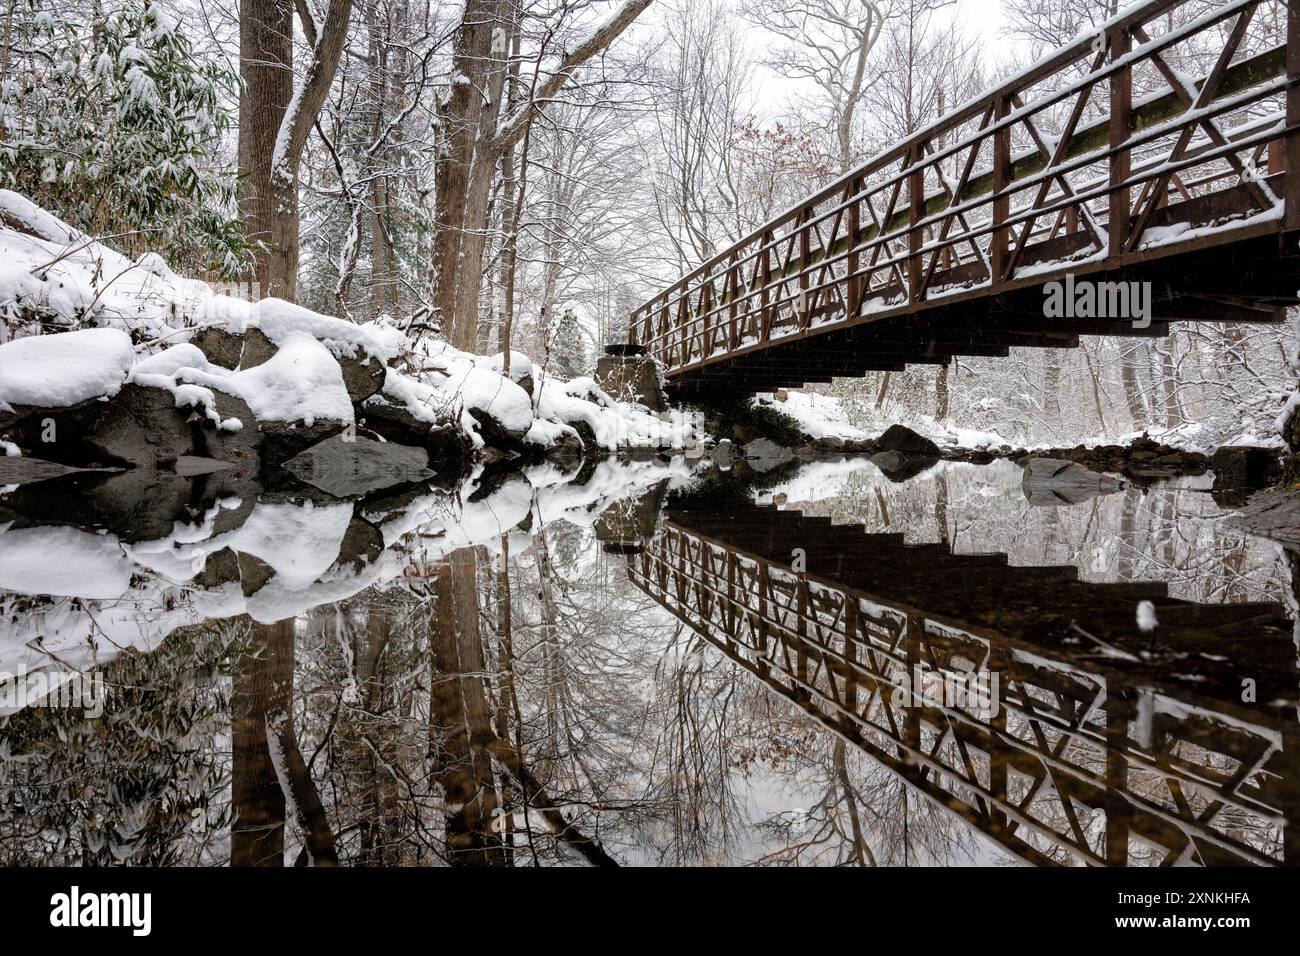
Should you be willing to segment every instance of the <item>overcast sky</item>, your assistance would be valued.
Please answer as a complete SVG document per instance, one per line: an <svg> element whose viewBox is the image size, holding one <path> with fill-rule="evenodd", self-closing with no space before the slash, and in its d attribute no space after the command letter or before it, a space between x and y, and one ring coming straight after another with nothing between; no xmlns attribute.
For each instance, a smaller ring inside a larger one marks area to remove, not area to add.
<svg viewBox="0 0 1300 956"><path fill-rule="evenodd" d="M984 60L985 76L993 78L1004 64L1013 57L1018 45L1004 36L1002 30L1005 20L1000 0L957 0L952 10L944 13L960 24L964 32L981 37L981 54ZM760 68L754 76L760 116L774 105L788 100L799 85ZM761 58L762 49L776 41L772 35L756 27L743 27L748 42L754 45L756 54Z"/></svg>

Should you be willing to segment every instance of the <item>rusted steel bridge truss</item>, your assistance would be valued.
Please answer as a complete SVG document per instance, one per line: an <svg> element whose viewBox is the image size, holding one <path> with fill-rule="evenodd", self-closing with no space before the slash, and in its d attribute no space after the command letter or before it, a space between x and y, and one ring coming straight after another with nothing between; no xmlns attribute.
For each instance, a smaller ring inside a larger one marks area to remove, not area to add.
<svg viewBox="0 0 1300 956"><path fill-rule="evenodd" d="M687 394L725 382L744 392L947 360L956 355L1005 355L1011 346L1070 347L1087 334L1163 335L1170 320L1279 322L1278 308L1296 303L1296 183L1287 171L1300 170L1300 0L1227 0L1207 12L1196 0L1152 0L1053 53L1028 70L890 148L723 251L635 309L628 337L662 362L670 389ZM1069 275L1108 281L1150 281L1155 292L1157 324L1143 330L1111 317L1049 320L1043 314L1043 284Z"/></svg>

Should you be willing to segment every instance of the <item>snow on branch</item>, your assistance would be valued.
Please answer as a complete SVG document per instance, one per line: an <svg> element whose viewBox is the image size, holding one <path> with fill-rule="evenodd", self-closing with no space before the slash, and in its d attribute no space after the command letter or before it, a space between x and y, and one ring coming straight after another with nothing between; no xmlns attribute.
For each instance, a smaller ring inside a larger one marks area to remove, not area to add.
<svg viewBox="0 0 1300 956"><path fill-rule="evenodd" d="M272 175L284 182L292 182L310 131L329 91L345 43L353 0L331 0L323 23L312 31L316 36L311 59L302 83L296 87L278 133L272 160Z"/></svg>

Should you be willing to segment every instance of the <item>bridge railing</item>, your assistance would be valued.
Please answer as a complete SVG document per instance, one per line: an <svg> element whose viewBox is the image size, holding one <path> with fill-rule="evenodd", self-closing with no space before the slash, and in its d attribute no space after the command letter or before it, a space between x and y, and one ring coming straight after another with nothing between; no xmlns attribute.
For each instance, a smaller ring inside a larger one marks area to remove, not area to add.
<svg viewBox="0 0 1300 956"><path fill-rule="evenodd" d="M1284 211L1279 174L1289 165L1300 169L1300 54L1300 5L1286 0L1228 0L1207 10L1204 0L1154 0L1129 9L1007 82L905 139L747 236L638 307L630 318L629 337L663 362L669 375L792 337L807 337L834 325L899 314L930 304L1003 291L1094 263L1115 264L1165 249L1213 244L1231 229L1277 230Z"/></svg>
<svg viewBox="0 0 1300 956"><path fill-rule="evenodd" d="M1054 659L1045 649L886 601L814 576L669 521L648 548L628 559L630 580L718 649L827 728L908 782L915 790L1028 861L1044 864L1126 865L1133 862L1212 865L1293 863L1283 793L1293 793L1293 782L1276 779L1278 753L1295 746L1295 738L1275 720L1252 720L1156 687L1135 687L1117 675ZM941 684L974 673L998 673L997 707L982 710L978 703L918 700L916 676L921 670Z"/></svg>

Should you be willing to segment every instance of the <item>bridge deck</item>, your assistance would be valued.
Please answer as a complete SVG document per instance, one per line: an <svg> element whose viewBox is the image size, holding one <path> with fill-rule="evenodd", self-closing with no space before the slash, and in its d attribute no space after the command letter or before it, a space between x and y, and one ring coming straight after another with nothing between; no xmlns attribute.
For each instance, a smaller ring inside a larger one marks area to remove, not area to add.
<svg viewBox="0 0 1300 956"><path fill-rule="evenodd" d="M1111 18L1093 37L1082 37L1013 79L880 154L730 247L633 311L628 337L662 362L669 387L684 395L722 384L753 391L950 359L954 355L999 355L1007 347L1072 347L1080 334L1163 334L1172 319L1277 323L1282 308L1298 302L1300 207L1291 201L1300 186L1300 5L1282 0L1229 0L1206 14L1196 0L1155 0ZM1069 276L1092 281L1151 282L1156 324L1134 329L1131 315L1047 316L1043 285Z"/></svg>

